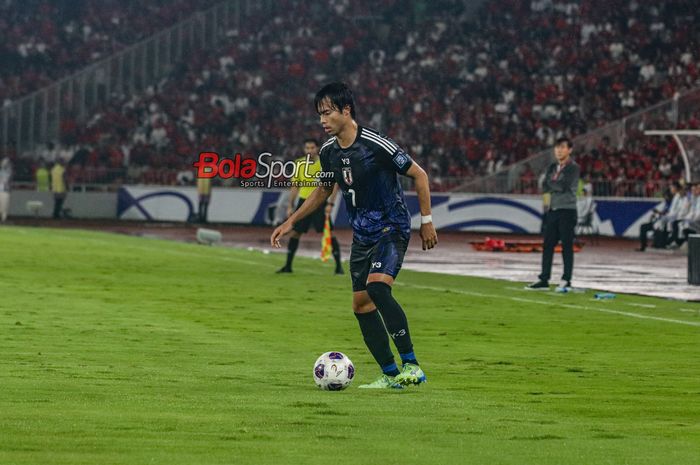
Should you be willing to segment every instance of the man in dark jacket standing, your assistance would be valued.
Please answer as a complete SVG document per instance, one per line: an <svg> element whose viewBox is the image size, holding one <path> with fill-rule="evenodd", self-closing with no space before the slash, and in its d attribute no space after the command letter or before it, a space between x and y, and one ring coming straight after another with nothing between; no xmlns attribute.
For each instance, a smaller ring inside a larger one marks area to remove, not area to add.
<svg viewBox="0 0 700 465"><path fill-rule="evenodd" d="M577 202L576 195L580 174L580 167L571 158L573 143L569 138L563 137L557 140L554 149L554 153L557 161L551 164L547 170L543 186L543 191L551 195L550 204L545 223L541 273L537 282L531 284L526 288L536 290L548 290L554 250L557 243L561 240L564 269L561 284L555 290L562 292L567 292L571 286L574 256L573 248L574 232L577 221Z"/></svg>

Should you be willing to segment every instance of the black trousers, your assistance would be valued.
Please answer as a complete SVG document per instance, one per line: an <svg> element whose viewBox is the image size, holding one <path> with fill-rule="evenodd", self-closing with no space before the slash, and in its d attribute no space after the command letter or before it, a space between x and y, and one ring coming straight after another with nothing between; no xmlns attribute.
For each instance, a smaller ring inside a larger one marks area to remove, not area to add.
<svg viewBox="0 0 700 465"><path fill-rule="evenodd" d="M640 230L640 249L644 251L647 247L648 241L648 237L647 237L649 232L654 230L654 222L648 222L650 223L645 223L641 225Z"/></svg>
<svg viewBox="0 0 700 465"><path fill-rule="evenodd" d="M54 202L53 219L60 219L63 214L63 205L65 200L66 194L64 193L54 193Z"/></svg>
<svg viewBox="0 0 700 465"><path fill-rule="evenodd" d="M199 198L198 215L198 219L200 223L207 223L208 208L210 199L210 195L202 194Z"/></svg>
<svg viewBox="0 0 700 465"><path fill-rule="evenodd" d="M672 222L672 234L670 239L668 239L668 244L671 244L675 242L679 247L682 243L680 236L681 232L683 232L679 230L682 220L676 220Z"/></svg>
<svg viewBox="0 0 700 465"><path fill-rule="evenodd" d="M543 281L549 281L551 277L551 272L554 250L555 247L560 240L562 244L562 254L564 266L564 271L562 277L562 281L571 281L573 269L574 255L573 248L574 236L574 232L577 221L577 211L574 209L561 209L551 211L547 213L544 231L544 240L542 258L542 267L539 279Z"/></svg>

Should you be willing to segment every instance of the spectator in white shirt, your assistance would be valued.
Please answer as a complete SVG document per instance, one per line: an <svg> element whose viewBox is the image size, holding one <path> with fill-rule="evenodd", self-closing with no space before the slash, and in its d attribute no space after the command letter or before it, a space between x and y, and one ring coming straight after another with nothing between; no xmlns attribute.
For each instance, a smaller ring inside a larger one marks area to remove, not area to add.
<svg viewBox="0 0 700 465"><path fill-rule="evenodd" d="M671 226L671 233L667 243L667 248L676 248L679 235L679 226L688 213L690 205L690 201L686 187L681 185L681 186L674 198L669 211L666 217L666 224Z"/></svg>
<svg viewBox="0 0 700 465"><path fill-rule="evenodd" d="M674 181L671 186L671 191L673 195L670 206L667 212L656 221L654 229L659 230L667 230L669 225L676 221L681 212L682 200L685 195L685 189L678 181Z"/></svg>
<svg viewBox="0 0 700 465"><path fill-rule="evenodd" d="M686 215L683 217L679 227L682 231L682 235L681 235L675 239L676 245L680 247L685 241L687 241L690 234L696 234L700 233L700 182L692 186L692 195L689 201L690 207Z"/></svg>
<svg viewBox="0 0 700 465"><path fill-rule="evenodd" d="M5 157L0 164L0 222L5 222L7 218L9 210L10 192L10 185L12 174L12 168L11 163L8 157Z"/></svg>

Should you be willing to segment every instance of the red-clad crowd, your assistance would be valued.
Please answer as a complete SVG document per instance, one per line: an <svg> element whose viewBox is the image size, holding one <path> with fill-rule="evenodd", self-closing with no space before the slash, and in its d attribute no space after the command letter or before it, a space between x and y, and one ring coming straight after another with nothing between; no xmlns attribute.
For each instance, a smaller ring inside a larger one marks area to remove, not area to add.
<svg viewBox="0 0 700 465"><path fill-rule="evenodd" d="M200 10L217 3L212 0L193 1L189 0L102 0L98 1L82 0L3 0L0 5L0 103L7 103L50 84L61 78L155 33Z"/></svg>
<svg viewBox="0 0 700 465"><path fill-rule="evenodd" d="M240 28L229 29L220 47L188 58L166 79L143 94L114 100L84 123L66 118L60 148L48 148L42 156L63 150L77 152L71 163L75 181L177 182L178 174L188 170L199 152L212 150L229 156L239 152L252 155L267 151L282 159L297 158L303 138L321 135L312 103L314 92L328 81L342 79L355 88L359 123L378 128L404 146L430 173L435 189L448 189L461 179L485 175L548 147L559 135L575 136L666 99L700 84L700 15L692 0L653 2L610 0L553 1L488 0L475 15L467 13L461 0L323 1L281 0L273 4L273 10L248 17ZM590 180L624 181L610 184L613 194L638 192L637 184L679 174L675 149L662 140L629 140L621 151L604 145L579 157ZM536 179L539 174L524 171L523 178ZM685 126L697 126L697 121L685 121Z"/></svg>
<svg viewBox="0 0 700 465"><path fill-rule="evenodd" d="M676 143L672 138L642 137L631 139L624 144L624 148L613 147L605 136L596 148L579 153L575 157L581 168L581 176L585 183L591 183L594 196L639 197L648 197L661 196L670 186L672 182L682 178L685 168ZM528 194L540 193L541 179L527 163L520 169L518 182L513 188L512 192ZM692 118L680 129L700 129L697 118Z"/></svg>

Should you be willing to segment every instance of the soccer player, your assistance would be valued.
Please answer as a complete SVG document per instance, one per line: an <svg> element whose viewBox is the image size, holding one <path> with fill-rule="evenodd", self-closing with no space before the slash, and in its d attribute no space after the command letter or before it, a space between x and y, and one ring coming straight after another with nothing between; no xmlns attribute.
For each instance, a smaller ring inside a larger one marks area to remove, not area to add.
<svg viewBox="0 0 700 465"><path fill-rule="evenodd" d="M573 142L565 136L556 141L554 151L556 161L549 166L545 175L543 187L545 193L551 194L549 209L546 216L544 232L541 273L536 281L525 288L532 290L549 290L549 281L551 273L554 249L558 242L561 241L564 267L561 284L555 289L560 292L567 292L571 287L574 257L573 247L575 228L577 221L577 200L576 196L580 175L580 168L571 157Z"/></svg>
<svg viewBox="0 0 700 465"><path fill-rule="evenodd" d="M352 91L343 83L336 82L325 86L315 95L315 106L324 129L331 138L321 147L320 156L323 171L332 174L332 183L340 186L353 229L350 267L353 295L353 309L366 344L382 371L382 375L373 383L360 386L361 388L400 389L407 385L424 383L426 377L415 356L406 316L402 308L392 295L392 286L400 270L410 237L411 218L396 173L414 178L421 214L420 236L423 250L432 249L437 243L437 235L432 222L428 177L422 168L392 140L371 129L359 126L355 120L355 105ZM316 189L296 212L273 232L270 244L280 248L279 239L290 231L294 223L309 214L324 203L333 190L332 186L326 184ZM389 334L401 357L402 367L398 369L389 342Z"/></svg>
<svg viewBox="0 0 700 465"><path fill-rule="evenodd" d="M315 139L306 139L304 143L304 153L308 155L308 160L313 163L307 163L307 156L297 159L297 169L290 192L287 216L291 216L295 210L294 206L296 200L296 209L300 208L315 189L318 180L315 175L321 170L321 164L319 158L319 142ZM326 216L331 214L337 190L336 188L331 194L327 201L306 217L298 220L293 227L293 233L288 245L287 259L286 264L276 273L292 273L292 263L302 235L307 232L312 224L317 233L323 233ZM340 247L336 237L332 234L331 238L332 254L336 263L335 274L345 274L342 267ZM331 231L333 226L331 221Z"/></svg>

